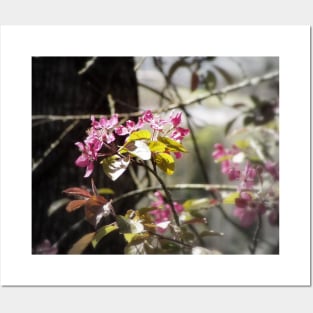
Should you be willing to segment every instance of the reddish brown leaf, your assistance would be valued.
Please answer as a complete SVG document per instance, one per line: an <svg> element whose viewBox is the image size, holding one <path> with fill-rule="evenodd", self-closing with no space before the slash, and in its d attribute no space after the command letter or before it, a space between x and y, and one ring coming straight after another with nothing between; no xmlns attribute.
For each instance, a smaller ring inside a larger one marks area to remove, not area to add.
<svg viewBox="0 0 313 313"><path fill-rule="evenodd" d="M97 225L100 221L102 217L106 216L106 213L103 207L108 201L103 197L101 196L92 196L91 198L87 200L85 208L85 218L89 223L95 227L97 226Z"/></svg>
<svg viewBox="0 0 313 313"><path fill-rule="evenodd" d="M199 82L199 77L197 73L195 72L193 72L191 78L191 91L195 91L193 90L197 89Z"/></svg>
<svg viewBox="0 0 313 313"><path fill-rule="evenodd" d="M67 206L66 207L66 211L71 212L72 212L86 204L87 200L74 200L70 202L69 202Z"/></svg>
<svg viewBox="0 0 313 313"><path fill-rule="evenodd" d="M68 194L73 195L81 196L89 198L92 196L86 189L79 188L77 187L73 187L63 190L63 192Z"/></svg>

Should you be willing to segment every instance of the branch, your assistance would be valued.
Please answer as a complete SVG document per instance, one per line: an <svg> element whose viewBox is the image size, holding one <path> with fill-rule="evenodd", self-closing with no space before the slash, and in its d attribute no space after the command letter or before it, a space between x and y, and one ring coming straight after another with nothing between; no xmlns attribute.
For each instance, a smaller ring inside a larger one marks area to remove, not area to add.
<svg viewBox="0 0 313 313"><path fill-rule="evenodd" d="M258 76L250 79L246 79L238 83L227 86L221 89L214 90L201 97L186 102L180 103L175 103L170 105L163 109L163 113L164 112L183 106L187 106L195 104L214 96L220 96L246 87L253 86L257 85L263 82L272 80L278 77L280 72L275 71L266 74L262 76ZM53 121L81 120L86 120L90 119L91 115L95 116L95 118L106 117L110 117L110 115L98 114L85 114L83 115L33 115L31 120L41 120L43 119ZM120 113L119 115L121 118L138 117L142 115L142 111L137 112L127 113ZM171 99L154 89L145 85L141 84L140 85L153 91L165 98L166 100L171 101ZM153 113L159 113L159 110L154 110Z"/></svg>
<svg viewBox="0 0 313 313"><path fill-rule="evenodd" d="M38 167L48 156L61 142L64 137L79 123L79 120L76 120L70 124L61 134L49 147L43 154L43 156L38 160L34 162L32 167L32 171L35 171Z"/></svg>
<svg viewBox="0 0 313 313"><path fill-rule="evenodd" d="M209 184L176 184L174 185L170 185L165 187L169 190L183 190L187 189L192 190L199 190L212 191L216 190L225 191L237 191L238 187L234 185L229 185ZM150 192L157 191L161 189L164 189L160 186L156 186L152 187L147 187L140 190L135 190L131 191L113 199L111 203L115 203L123 199ZM251 191L251 189L248 190Z"/></svg>

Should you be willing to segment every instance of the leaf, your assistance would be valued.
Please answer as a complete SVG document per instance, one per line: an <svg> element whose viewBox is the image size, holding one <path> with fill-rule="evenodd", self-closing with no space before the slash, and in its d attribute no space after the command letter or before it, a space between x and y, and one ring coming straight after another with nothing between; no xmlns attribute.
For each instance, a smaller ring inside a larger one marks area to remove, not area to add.
<svg viewBox="0 0 313 313"><path fill-rule="evenodd" d="M227 123L225 127L225 134L226 136L229 132L231 128L237 119L237 117L236 117L232 119L228 122Z"/></svg>
<svg viewBox="0 0 313 313"><path fill-rule="evenodd" d="M192 91L196 90L199 84L199 77L197 73L196 72L192 72L191 79L190 90Z"/></svg>
<svg viewBox="0 0 313 313"><path fill-rule="evenodd" d="M166 153L159 153L155 155L155 161L157 166L168 175L172 175L174 173L175 169L175 162L173 158L170 154Z"/></svg>
<svg viewBox="0 0 313 313"><path fill-rule="evenodd" d="M99 190L98 188L98 193L100 194L104 194L104 195L108 194L112 195L116 193L110 188L100 188Z"/></svg>
<svg viewBox="0 0 313 313"><path fill-rule="evenodd" d="M149 148L151 152L156 153L164 152L165 151L167 146L163 143L159 141L153 141L149 142Z"/></svg>
<svg viewBox="0 0 313 313"><path fill-rule="evenodd" d="M69 195L73 195L82 196L88 198L92 196L87 190L80 188L76 187L73 187L69 188L65 190L63 190L63 192L69 194Z"/></svg>
<svg viewBox="0 0 313 313"><path fill-rule="evenodd" d="M232 84L234 83L234 79L232 77L229 72L228 72L224 69L219 66L214 64L215 69L219 72L228 84Z"/></svg>
<svg viewBox="0 0 313 313"><path fill-rule="evenodd" d="M109 202L104 198L101 196L94 196L88 200L85 207L85 218L87 222L88 222L95 227L97 226L102 218L110 215L113 208L111 204L111 202Z"/></svg>
<svg viewBox="0 0 313 313"><path fill-rule="evenodd" d="M120 233L131 233L131 226L129 220L124 217L125 216L117 215L116 218L116 220Z"/></svg>
<svg viewBox="0 0 313 313"><path fill-rule="evenodd" d="M140 131L136 131L130 134L131 135L127 137L126 142L127 143L134 141L141 140L145 139L148 140L151 138L151 134L150 131L146 130L138 130Z"/></svg>
<svg viewBox="0 0 313 313"><path fill-rule="evenodd" d="M68 252L68 254L80 254L85 250L92 240L94 238L95 232L91 232L93 233L89 233L80 238L72 247Z"/></svg>
<svg viewBox="0 0 313 313"><path fill-rule="evenodd" d="M250 147L250 144L248 140L237 140L235 143L235 144L239 149L244 150Z"/></svg>
<svg viewBox="0 0 313 313"><path fill-rule="evenodd" d="M102 164L102 165L104 173L113 181L114 181L120 177L126 170L130 162L130 158L125 157L121 157L117 155L113 155L113 156L105 158L99 163Z"/></svg>
<svg viewBox="0 0 313 313"><path fill-rule="evenodd" d="M248 115L244 117L243 122L244 126L246 126L250 124L255 122L255 120L253 116L249 115Z"/></svg>
<svg viewBox="0 0 313 313"><path fill-rule="evenodd" d="M78 209L84 205L86 204L87 200L71 200L73 201L69 202L65 209L66 209L67 212L72 212Z"/></svg>
<svg viewBox="0 0 313 313"><path fill-rule="evenodd" d="M240 197L240 193L238 192L232 192L234 193L230 193L227 197L223 199L223 204L235 204L235 200Z"/></svg>
<svg viewBox="0 0 313 313"><path fill-rule="evenodd" d="M62 199L57 200L51 203L51 204L48 209L48 216L50 216L59 209L70 201L70 200L66 198L62 198Z"/></svg>
<svg viewBox="0 0 313 313"><path fill-rule="evenodd" d="M215 89L217 82L215 74L211 71L209 71L208 70L207 75L205 79L205 85L208 90L212 90Z"/></svg>
<svg viewBox="0 0 313 313"><path fill-rule="evenodd" d="M110 233L115 230L119 228L118 227L116 224L117 223L111 223L113 224L106 225L98 229L96 233L95 234L93 241L92 239L92 244L93 248L97 248L96 247L101 240Z"/></svg>
<svg viewBox="0 0 313 313"><path fill-rule="evenodd" d="M159 136L158 139L160 142L166 145L168 151L169 150L171 152L187 152L187 151L184 146L180 143L168 137L163 137Z"/></svg>
<svg viewBox="0 0 313 313"><path fill-rule="evenodd" d="M171 81L172 77L179 67L187 67L190 65L182 58L180 58L180 59L173 63L170 68L168 72L168 75L167 76L169 81Z"/></svg>
<svg viewBox="0 0 313 313"><path fill-rule="evenodd" d="M191 209L198 209L208 207L210 205L210 201L212 201L208 198L199 198L197 199L192 199L186 200L183 204L183 206L187 211Z"/></svg>
<svg viewBox="0 0 313 313"><path fill-rule="evenodd" d="M125 233L124 236L125 240L127 241L129 245L135 245L139 244L143 242L150 237L150 234L146 232L144 233L135 234L133 233Z"/></svg>
<svg viewBox="0 0 313 313"><path fill-rule="evenodd" d="M134 156L138 157L143 160L150 160L151 158L151 152L148 145L144 142L140 140L135 140L137 141L133 141L126 144L123 149L126 148L130 154L134 155Z"/></svg>
<svg viewBox="0 0 313 313"><path fill-rule="evenodd" d="M199 235L201 236L199 237L214 236L224 236L224 233L217 232L212 230L204 230L206 231L202 231Z"/></svg>

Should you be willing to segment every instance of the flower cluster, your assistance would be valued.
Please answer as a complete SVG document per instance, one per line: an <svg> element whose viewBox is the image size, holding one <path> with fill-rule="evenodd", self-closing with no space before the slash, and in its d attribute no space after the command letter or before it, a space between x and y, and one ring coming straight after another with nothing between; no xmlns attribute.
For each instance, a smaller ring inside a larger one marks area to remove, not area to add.
<svg viewBox="0 0 313 313"><path fill-rule="evenodd" d="M152 132L152 134L145 138L155 142L159 136L168 138L180 144L184 137L189 134L189 130L179 126L181 123L181 112L178 113L172 112L168 119L163 119L153 114L150 110L146 110L138 120L137 123L131 120L127 120L124 125L119 124L118 115L114 114L110 119L103 117L97 121L92 115L91 120L91 126L87 131L87 136L83 142L75 142L81 153L81 155L76 159L75 164L79 167L87 168L86 169L84 177L89 177L92 173L94 169L94 162L98 160L98 158L118 154L120 151L116 143L116 135L122 138L126 136L125 143L127 142L129 137L135 132L145 129L150 128ZM171 150L177 158L181 158L181 151ZM135 148L143 148L144 144L138 144ZM148 153L148 157L142 159L148 159L151 157Z"/></svg>
<svg viewBox="0 0 313 313"><path fill-rule="evenodd" d="M151 207L156 209L149 212L153 217L156 224L159 232L164 232L169 224L171 219L172 214L170 205L165 201L163 194L159 191L158 191L154 193L156 200L151 203ZM175 210L178 214L182 213L184 210L183 205L175 201L173 201L173 205Z"/></svg>
<svg viewBox="0 0 313 313"><path fill-rule="evenodd" d="M279 181L279 168L278 163L268 161L263 164L252 164L246 157L245 153L236 146L234 144L230 150L219 144L215 144L212 155L215 161L221 164L221 172L226 175L230 181L238 181L238 192L234 201L235 207L233 212L234 216L240 220L240 224L244 227L249 227L254 224L258 217L267 212L270 224L274 225L278 225L278 195L272 189L272 183L268 190L264 190L263 182L265 174L269 174L273 182ZM258 194L254 193L256 188L261 190Z"/></svg>

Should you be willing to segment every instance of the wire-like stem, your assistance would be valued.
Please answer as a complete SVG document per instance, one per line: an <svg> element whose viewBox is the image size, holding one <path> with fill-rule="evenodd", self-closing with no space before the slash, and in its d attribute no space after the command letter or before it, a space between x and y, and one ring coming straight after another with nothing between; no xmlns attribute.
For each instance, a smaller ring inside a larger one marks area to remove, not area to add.
<svg viewBox="0 0 313 313"><path fill-rule="evenodd" d="M257 247L259 239L259 236L261 231L262 223L262 219L260 215L258 217L256 226L254 234L252 239L252 243L249 249L251 254L255 254Z"/></svg>
<svg viewBox="0 0 313 313"><path fill-rule="evenodd" d="M175 222L178 227L180 227L180 224L178 215L175 209L171 194L170 193L166 185L163 181L161 177L158 175L156 171L155 171L146 164L141 162L137 164L144 166L149 172L151 172L158 181L160 184L164 192L167 199L167 201L170 206Z"/></svg>
<svg viewBox="0 0 313 313"><path fill-rule="evenodd" d="M189 248L193 248L193 246L178 240L168 237L162 235L157 233L151 232L153 231L148 231L149 233L158 237L165 240L177 243L178 244L182 245Z"/></svg>
<svg viewBox="0 0 313 313"><path fill-rule="evenodd" d="M261 76L254 77L250 79L245 79L238 83L232 84L220 89L217 89L209 92L205 95L191 100L179 103L174 103L162 109L163 113L164 112L177 108L181 108L183 106L189 106L197 103L201 103L202 101L214 96L225 95L229 93L246 87L258 85L258 84L278 78L280 72L276 71L272 71L274 72L267 73ZM104 117L110 117L110 115L97 114L87 114L83 115L33 115L32 120L66 121L69 120L88 120L93 115L97 118ZM142 115L142 110L137 112L127 113L120 113L119 117L123 118L138 117ZM162 97L170 102L172 100L161 93ZM156 91L160 96L160 94L157 90L153 90L153 88L148 88L152 91ZM158 113L160 109L152 111L154 113ZM147 86L144 87L147 88Z"/></svg>

